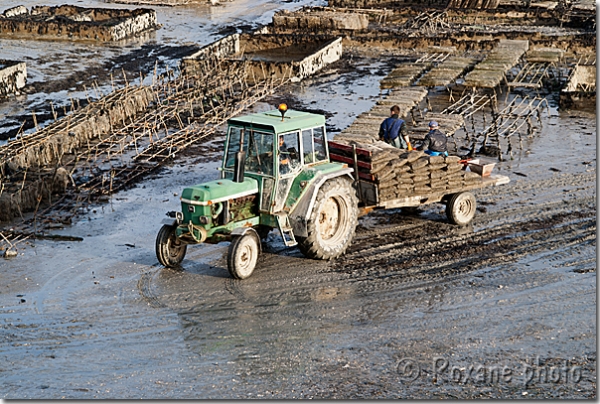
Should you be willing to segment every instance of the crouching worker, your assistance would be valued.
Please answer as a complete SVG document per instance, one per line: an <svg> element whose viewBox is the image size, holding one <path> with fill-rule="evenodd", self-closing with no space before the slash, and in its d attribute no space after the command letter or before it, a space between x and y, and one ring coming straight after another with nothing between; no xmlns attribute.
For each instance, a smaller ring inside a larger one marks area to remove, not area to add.
<svg viewBox="0 0 600 404"><path fill-rule="evenodd" d="M443 155L448 157L447 146L447 138L445 134L439 130L438 122L432 120L429 124L429 131L424 140L423 144L416 149L419 150L424 150L426 154L433 156Z"/></svg>
<svg viewBox="0 0 600 404"><path fill-rule="evenodd" d="M399 118L400 109L396 104L390 108L391 117L385 119L380 126L379 135L380 139L393 146L400 149L411 149L405 121Z"/></svg>

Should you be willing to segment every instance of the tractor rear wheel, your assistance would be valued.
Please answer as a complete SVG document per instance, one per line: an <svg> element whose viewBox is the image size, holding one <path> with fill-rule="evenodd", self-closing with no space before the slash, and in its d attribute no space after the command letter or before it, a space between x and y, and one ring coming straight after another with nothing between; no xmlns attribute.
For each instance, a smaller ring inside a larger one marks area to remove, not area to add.
<svg viewBox="0 0 600 404"><path fill-rule="evenodd" d="M476 200L473 194L469 192L463 192L461 193L451 195L446 205L446 214L450 222L457 225L464 226L470 223L474 217L476 212Z"/></svg>
<svg viewBox="0 0 600 404"><path fill-rule="evenodd" d="M235 237L231 242L229 249L227 262L229 271L232 277L236 279L245 279L253 274L260 251L260 240L258 234L253 231L248 231L243 235Z"/></svg>
<svg viewBox="0 0 600 404"><path fill-rule="evenodd" d="M163 225L158 234L156 239L155 246L156 255L160 263L166 267L178 267L186 255L187 245L181 242L177 237L175 232L176 228L175 226Z"/></svg>
<svg viewBox="0 0 600 404"><path fill-rule="evenodd" d="M322 185L318 192L313 209L307 222L307 238L298 238L300 251L306 256L313 259L330 260L340 256L345 252L352 242L358 221L358 200L356 193L349 180L342 178L335 178Z"/></svg>

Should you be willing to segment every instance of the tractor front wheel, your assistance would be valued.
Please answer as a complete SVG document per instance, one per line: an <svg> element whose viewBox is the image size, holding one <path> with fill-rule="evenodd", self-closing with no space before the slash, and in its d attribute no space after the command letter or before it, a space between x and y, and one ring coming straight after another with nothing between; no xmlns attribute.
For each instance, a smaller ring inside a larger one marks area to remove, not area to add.
<svg viewBox="0 0 600 404"><path fill-rule="evenodd" d="M175 232L176 228L175 226L163 225L157 236L155 245L156 255L160 263L166 267L178 267L186 255L187 245L181 242L177 237Z"/></svg>
<svg viewBox="0 0 600 404"><path fill-rule="evenodd" d="M358 221L358 200L355 190L349 181L343 178L335 178L328 181L319 189L313 209L307 222L307 238L298 238L300 251L306 256L314 259L329 260L341 256L351 244Z"/></svg>
<svg viewBox="0 0 600 404"><path fill-rule="evenodd" d="M245 279L251 276L255 268L260 251L260 239L257 233L253 231L248 231L243 235L235 237L231 242L229 249L227 262L229 271L232 277L236 279Z"/></svg>

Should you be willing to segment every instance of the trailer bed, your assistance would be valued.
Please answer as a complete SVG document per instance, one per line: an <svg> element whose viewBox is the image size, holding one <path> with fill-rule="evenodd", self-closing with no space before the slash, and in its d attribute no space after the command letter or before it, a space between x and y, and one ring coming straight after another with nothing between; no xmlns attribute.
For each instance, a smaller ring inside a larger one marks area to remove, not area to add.
<svg viewBox="0 0 600 404"><path fill-rule="evenodd" d="M365 181L359 181L357 188L361 194L360 198L366 209L372 209L377 208L388 209L406 207L414 207L443 201L445 197L450 195L487 187L507 184L511 181L508 176L500 175L492 175L482 178L480 183L447 189L444 191L433 192L425 194L404 197L383 201L379 199L378 185L374 183Z"/></svg>
<svg viewBox="0 0 600 404"><path fill-rule="evenodd" d="M469 191L482 188L507 184L511 181L507 176L490 174L495 164L491 162L486 163L478 159L463 159L458 156L429 156L422 152L412 155L413 152L401 151L381 142L360 145L329 141L330 159L353 166L353 175L362 213L367 213L374 209L389 209L407 207L414 207L439 202L446 204L452 217L450 221L459 222L472 218L476 202L474 197ZM415 186L411 190L413 177L419 177L419 189ZM469 212L469 215L462 217L462 212ZM458 210L454 209L456 204L461 205Z"/></svg>

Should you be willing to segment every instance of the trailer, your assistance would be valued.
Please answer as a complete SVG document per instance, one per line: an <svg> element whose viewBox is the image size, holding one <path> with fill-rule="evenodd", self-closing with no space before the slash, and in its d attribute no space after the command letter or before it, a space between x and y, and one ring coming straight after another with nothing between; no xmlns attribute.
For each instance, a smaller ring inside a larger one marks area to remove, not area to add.
<svg viewBox="0 0 600 404"><path fill-rule="evenodd" d="M471 191L488 187L504 185L510 183L510 177L503 175L491 174L495 163L483 161L479 159L458 159L456 163L462 166L461 171L471 172L479 176L476 181L449 188L434 190L425 193L413 192L401 197L393 198L382 198L377 178L361 169L370 170L372 166L367 160L372 157L373 151L354 146L350 146L334 141L328 141L331 160L350 165L353 169L353 175L359 201L360 215L367 214L376 209L390 209L421 206L436 203L446 204L446 215L451 223L459 225L466 225L472 221L476 212L476 200Z"/></svg>

